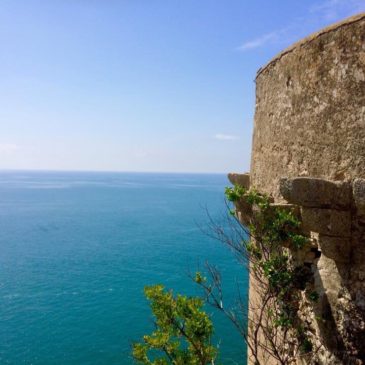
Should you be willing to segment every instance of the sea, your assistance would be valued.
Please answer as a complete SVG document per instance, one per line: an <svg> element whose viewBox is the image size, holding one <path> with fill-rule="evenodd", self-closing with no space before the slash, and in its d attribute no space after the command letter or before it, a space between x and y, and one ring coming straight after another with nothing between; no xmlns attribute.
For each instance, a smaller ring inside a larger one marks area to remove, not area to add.
<svg viewBox="0 0 365 365"><path fill-rule="evenodd" d="M143 291L145 285L161 284L177 293L189 295L201 295L201 291L189 276L196 271L204 271L206 261L217 266L221 273L224 290L224 306L235 306L238 291L247 298L248 274L227 247L209 235L209 215L218 222L225 214L224 189L229 183L224 174L107 173L101 172L56 172L2 171L0 175L0 365L132 365L131 344L153 330L153 318ZM220 348L219 365L246 364L246 347L240 336L228 319L207 306L215 327L214 341Z"/></svg>

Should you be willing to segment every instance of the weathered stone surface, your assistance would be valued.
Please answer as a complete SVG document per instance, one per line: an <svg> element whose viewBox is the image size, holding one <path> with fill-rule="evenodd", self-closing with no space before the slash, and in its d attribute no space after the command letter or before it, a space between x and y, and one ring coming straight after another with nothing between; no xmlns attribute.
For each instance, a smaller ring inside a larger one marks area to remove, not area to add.
<svg viewBox="0 0 365 365"><path fill-rule="evenodd" d="M235 173L229 173L228 176L229 181L234 185L239 185L247 189L251 188L250 187L250 174L248 173L241 174Z"/></svg>
<svg viewBox="0 0 365 365"><path fill-rule="evenodd" d="M271 202L270 207L274 209L278 209L293 212L291 213L298 214L299 216L300 211L299 206L295 204L287 203L272 203Z"/></svg>
<svg viewBox="0 0 365 365"><path fill-rule="evenodd" d="M315 288L321 294L319 308L312 304L306 306L303 299L303 309L300 314L311 329L314 339L314 345L320 347L310 362L304 358L298 359L298 364L365 364L365 210L365 12L327 28L297 43L277 56L258 72L256 80L256 104L250 178L252 187L273 197L277 203L287 198L288 202L303 206L301 212L305 231L313 237L317 232L317 241L312 243L323 253L319 259L305 251L299 259L307 260L315 276ZM294 180L299 177L310 177L333 181L332 183L304 180L296 180L294 184L282 181L282 197L279 187L282 176ZM264 364L277 364L273 359L262 359ZM341 190L352 181L354 186L349 190ZM250 297L258 296L250 285ZM317 315L322 316L322 321L315 320ZM251 314L256 309L250 306Z"/></svg>
<svg viewBox="0 0 365 365"><path fill-rule="evenodd" d="M350 262L351 244L351 239L346 237L333 237L320 234L318 237L318 245L323 255L337 263L343 263L345 264Z"/></svg>
<svg viewBox="0 0 365 365"><path fill-rule="evenodd" d="M241 200L235 203L236 210L238 213L238 217L241 223L246 226L249 224L252 217L253 212L252 210L252 206L249 204L244 200Z"/></svg>
<svg viewBox="0 0 365 365"><path fill-rule="evenodd" d="M345 182L336 182L323 179L308 177L300 177L292 179L282 178L280 181L280 193L288 202L308 207L327 207L344 209L349 208L351 201L351 187L349 183Z"/></svg>
<svg viewBox="0 0 365 365"><path fill-rule="evenodd" d="M363 178L356 178L355 180L354 178L352 185L354 202L359 213L364 214L365 212L365 179Z"/></svg>
<svg viewBox="0 0 365 365"><path fill-rule="evenodd" d="M330 297L330 301L335 305L339 296L339 293L341 289L341 280L342 282L341 276L337 268L335 261L325 256L321 256L317 264L320 275L316 277L317 283L317 288L320 293L323 291Z"/></svg>
<svg viewBox="0 0 365 365"><path fill-rule="evenodd" d="M255 205L248 204L245 200L241 200L237 202L236 201L235 206L240 222L244 224L244 225L248 225L256 215L256 217L261 213L261 209L259 206ZM300 207L296 205L292 204L282 203L273 203L269 205L273 212L275 208L276 209L280 209L288 212L292 212L295 216L300 217Z"/></svg>
<svg viewBox="0 0 365 365"><path fill-rule="evenodd" d="M280 198L279 189L279 181L281 177L309 176L339 181L348 181L356 177L365 178L365 108L364 101L365 79L365 47L364 43L365 15L361 14L325 30L295 45L278 56L259 72L256 79L256 105L251 166L251 183L259 190L273 195L276 199Z"/></svg>
<svg viewBox="0 0 365 365"><path fill-rule="evenodd" d="M351 215L349 211L341 211L330 209L309 208L303 207L301 210L302 223L302 227L303 231L308 232L317 232L321 234L329 236L346 237L351 237Z"/></svg>

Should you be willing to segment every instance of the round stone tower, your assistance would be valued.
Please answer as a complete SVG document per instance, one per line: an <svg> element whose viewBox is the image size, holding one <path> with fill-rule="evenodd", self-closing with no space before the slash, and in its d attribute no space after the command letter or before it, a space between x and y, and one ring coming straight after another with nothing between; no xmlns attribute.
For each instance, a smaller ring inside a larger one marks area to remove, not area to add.
<svg viewBox="0 0 365 365"><path fill-rule="evenodd" d="M256 187L278 197L279 179L284 176L290 177L305 176L319 177L334 180L348 180L358 177L365 178L365 14L361 14L329 27L295 44L277 56L264 67L259 70L256 80L256 106L251 169L251 181Z"/></svg>
<svg viewBox="0 0 365 365"><path fill-rule="evenodd" d="M360 14L322 30L286 49L258 71L256 82L256 106L250 177L250 186L271 195L277 203L289 203L297 205L300 211L304 232L310 236L318 250L308 262L314 275L315 287L320 296L319 301L314 310L303 307L302 315L313 331L318 350L315 362L321 364L365 364L365 14ZM250 297L255 295L251 286Z"/></svg>

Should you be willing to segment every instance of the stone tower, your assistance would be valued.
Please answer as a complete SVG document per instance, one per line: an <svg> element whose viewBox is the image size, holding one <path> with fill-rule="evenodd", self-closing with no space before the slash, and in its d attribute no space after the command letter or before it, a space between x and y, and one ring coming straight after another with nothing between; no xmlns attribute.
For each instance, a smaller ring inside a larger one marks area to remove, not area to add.
<svg viewBox="0 0 365 365"><path fill-rule="evenodd" d="M303 230L312 240L318 252L307 260L314 275L314 284L320 296L314 310L302 309L302 316L309 325L320 348L312 361L319 364L365 364L365 14L360 14L322 30L295 44L278 55L258 71L256 82L256 104L250 177L250 186L271 195L277 203L290 203L296 205L300 212ZM231 175L231 181L236 183L239 176ZM251 288L249 297L254 298L255 294ZM323 320L319 324L318 312Z"/></svg>

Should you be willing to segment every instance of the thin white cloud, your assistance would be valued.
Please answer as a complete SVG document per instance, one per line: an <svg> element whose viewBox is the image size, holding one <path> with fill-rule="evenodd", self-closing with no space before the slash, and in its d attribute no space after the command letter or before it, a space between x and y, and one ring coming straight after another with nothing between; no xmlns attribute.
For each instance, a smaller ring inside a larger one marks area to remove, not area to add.
<svg viewBox="0 0 365 365"><path fill-rule="evenodd" d="M9 154L14 152L18 150L19 148L19 146L15 144L7 143L0 143L0 153L5 154Z"/></svg>
<svg viewBox="0 0 365 365"><path fill-rule="evenodd" d="M278 39L283 30L278 30L280 31L276 31L269 33L265 34L259 37L246 42L241 45L241 46L237 47L237 50L244 51L252 49L261 47Z"/></svg>
<svg viewBox="0 0 365 365"><path fill-rule="evenodd" d="M329 0L324 2L316 4L310 8L310 12L313 13L321 14L326 20L330 20L336 18L337 16L338 9L339 5L341 2L340 0Z"/></svg>
<svg viewBox="0 0 365 365"><path fill-rule="evenodd" d="M309 9L310 13L320 15L325 21L333 21L337 20L341 17L343 18L362 11L365 11L365 4L364 0L326 0L317 4L316 4Z"/></svg>
<svg viewBox="0 0 365 365"><path fill-rule="evenodd" d="M215 139L220 140L232 140L230 141L234 140L238 140L239 138L239 137L234 135L220 134L216 134L214 137Z"/></svg>
<svg viewBox="0 0 365 365"><path fill-rule="evenodd" d="M365 11L365 0L325 0L323 1L319 1L309 9L307 11L302 17L298 17L284 28L278 29L247 41L238 47L237 50L242 51L247 51L269 45L276 44L287 44L287 45L304 36L308 33L309 28L319 28L323 27L323 23L334 22L360 12Z"/></svg>

